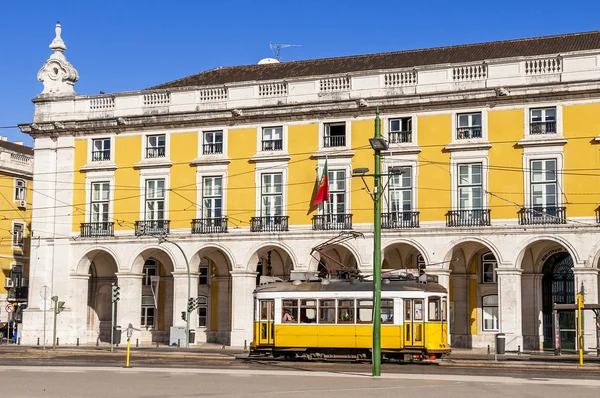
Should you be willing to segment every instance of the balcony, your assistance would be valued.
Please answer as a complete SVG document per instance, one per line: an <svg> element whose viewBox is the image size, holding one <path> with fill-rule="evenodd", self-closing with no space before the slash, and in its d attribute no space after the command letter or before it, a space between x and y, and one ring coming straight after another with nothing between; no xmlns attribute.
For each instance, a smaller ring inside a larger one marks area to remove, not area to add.
<svg viewBox="0 0 600 398"><path fill-rule="evenodd" d="M19 286L21 287L16 287L8 288L7 297L7 301L10 302L26 302L28 299L28 287L26 286Z"/></svg>
<svg viewBox="0 0 600 398"><path fill-rule="evenodd" d="M164 158L166 153L165 148L166 147L157 147L153 148L147 148L146 151L146 158Z"/></svg>
<svg viewBox="0 0 600 398"><path fill-rule="evenodd" d="M203 154L205 155L222 154L223 152L223 143L209 143L207 144L203 144Z"/></svg>
<svg viewBox="0 0 600 398"><path fill-rule="evenodd" d="M530 125L530 134L532 135L549 134L555 134L556 132L556 121L547 121L545 122L532 122Z"/></svg>
<svg viewBox="0 0 600 398"><path fill-rule="evenodd" d="M109 161L110 159L110 150L100 150L96 151L92 151L92 161Z"/></svg>
<svg viewBox="0 0 600 398"><path fill-rule="evenodd" d="M267 216L263 217L251 217L251 232L279 232L288 231L288 222L289 216Z"/></svg>
<svg viewBox="0 0 600 398"><path fill-rule="evenodd" d="M80 231L81 237L103 237L114 236L114 222L98 222L94 223L80 223Z"/></svg>
<svg viewBox="0 0 600 398"><path fill-rule="evenodd" d="M480 126L474 126L470 127L461 127L457 128L457 139L460 140L465 139L469 139L482 138L482 127Z"/></svg>
<svg viewBox="0 0 600 398"><path fill-rule="evenodd" d="M317 215L313 216L313 230L348 230L352 229L352 214L324 214L322 215Z"/></svg>
<svg viewBox="0 0 600 398"><path fill-rule="evenodd" d="M324 147L328 148L329 147L344 147L346 144L346 140L345 133L344 135L340 135L324 136Z"/></svg>
<svg viewBox="0 0 600 398"><path fill-rule="evenodd" d="M520 225L534 225L557 224L566 224L566 207L534 207L532 208L523 208L518 212L519 222Z"/></svg>
<svg viewBox="0 0 600 398"><path fill-rule="evenodd" d="M381 213L381 227L384 229L400 229L415 228L419 228L419 212L415 211L408 211L402 212Z"/></svg>
<svg viewBox="0 0 600 398"><path fill-rule="evenodd" d="M262 151L278 151L282 150L283 146L282 144L282 140L263 140L262 143Z"/></svg>
<svg viewBox="0 0 600 398"><path fill-rule="evenodd" d="M490 209L475 209L471 210L451 210L446 213L446 227L468 227L489 226L491 225L490 216Z"/></svg>
<svg viewBox="0 0 600 398"><path fill-rule="evenodd" d="M390 144L411 143L412 141L412 131L408 130L410 131L398 131L390 132L389 135L389 142Z"/></svg>
<svg viewBox="0 0 600 398"><path fill-rule="evenodd" d="M146 221L135 221L135 236L152 235L165 235L169 233L170 220L150 220Z"/></svg>
<svg viewBox="0 0 600 398"><path fill-rule="evenodd" d="M208 234L227 233L227 224L228 220L227 217L219 217L217 218L210 218L196 219L192 220L192 227L191 234Z"/></svg>

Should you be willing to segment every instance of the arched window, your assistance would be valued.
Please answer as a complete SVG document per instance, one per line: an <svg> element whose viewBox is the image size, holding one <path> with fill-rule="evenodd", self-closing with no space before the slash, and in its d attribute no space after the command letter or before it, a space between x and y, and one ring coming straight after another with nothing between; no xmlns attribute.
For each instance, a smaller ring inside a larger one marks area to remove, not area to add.
<svg viewBox="0 0 600 398"><path fill-rule="evenodd" d="M482 267L482 283L497 283L497 273L496 275L497 262L494 255L490 252L486 252L488 253L483 254L481 259Z"/></svg>
<svg viewBox="0 0 600 398"><path fill-rule="evenodd" d="M26 183L24 180L20 179L16 179L15 182L15 195L14 200L17 201L26 200Z"/></svg>

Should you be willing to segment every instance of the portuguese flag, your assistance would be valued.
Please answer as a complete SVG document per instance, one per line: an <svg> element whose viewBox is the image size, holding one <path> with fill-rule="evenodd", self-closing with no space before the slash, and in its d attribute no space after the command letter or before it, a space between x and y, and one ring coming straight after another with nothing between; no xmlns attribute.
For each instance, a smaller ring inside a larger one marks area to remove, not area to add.
<svg viewBox="0 0 600 398"><path fill-rule="evenodd" d="M313 205L315 206L319 204L328 200L329 191L328 188L328 173L327 160L326 160L321 178L318 190L314 200Z"/></svg>

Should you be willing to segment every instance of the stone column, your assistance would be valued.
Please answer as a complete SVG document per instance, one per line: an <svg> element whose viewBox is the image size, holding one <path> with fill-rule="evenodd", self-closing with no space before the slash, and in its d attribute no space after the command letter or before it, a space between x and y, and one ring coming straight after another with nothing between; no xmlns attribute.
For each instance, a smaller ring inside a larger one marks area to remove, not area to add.
<svg viewBox="0 0 600 398"><path fill-rule="evenodd" d="M599 288L598 283L598 276L599 270L595 268L574 267L573 270L574 274L575 294L583 294L584 304L598 304L598 292ZM584 350L591 350L595 351L596 345L596 326L595 313L590 310L583 310Z"/></svg>
<svg viewBox="0 0 600 398"><path fill-rule="evenodd" d="M173 292L173 322L175 326L186 327L186 321L182 319L182 313L187 313L188 287L188 280L187 271L176 271L172 273L174 285ZM198 273L190 274L190 297L194 299L198 298ZM198 324L197 310L194 310L190 315L190 330L196 329Z"/></svg>
<svg viewBox="0 0 600 398"><path fill-rule="evenodd" d="M77 344L77 338L79 338L81 344L91 342L95 342L95 340L87 341L90 337L87 332L88 324L87 314L88 310L88 291L90 274L70 274L70 292L69 296L72 301L69 306L70 308L70 315L72 328L65 342L67 344ZM63 315L62 312L59 316Z"/></svg>
<svg viewBox="0 0 600 398"><path fill-rule="evenodd" d="M471 347L469 339L470 329L470 317L468 304L469 274L451 274L450 279L452 282L452 299L449 306L449 319L451 339L451 345L458 347Z"/></svg>
<svg viewBox="0 0 600 398"><path fill-rule="evenodd" d="M253 317L254 307L253 292L256 287L256 272L242 271L231 271L232 279L232 317L231 340L231 346L243 347L246 342L247 346L251 343L253 336Z"/></svg>
<svg viewBox="0 0 600 398"><path fill-rule="evenodd" d="M496 271L498 278L499 317L500 327L500 332L506 334L506 351L516 351L519 347L523 348L522 323L522 301L521 279L522 269L508 268L499 267Z"/></svg>
<svg viewBox="0 0 600 398"><path fill-rule="evenodd" d="M543 323L542 300L542 274L522 274L521 278L522 292L521 296L522 302L522 311L523 317L522 321L523 327L523 349L528 350L539 350L543 348Z"/></svg>
<svg viewBox="0 0 600 398"><path fill-rule="evenodd" d="M135 330L131 340L139 339L141 335L140 330L142 294L142 282L143 274L125 273L117 273L118 285L120 288L120 299L117 304L117 320L116 324L122 327L121 344L126 344L127 341L126 330L130 323Z"/></svg>

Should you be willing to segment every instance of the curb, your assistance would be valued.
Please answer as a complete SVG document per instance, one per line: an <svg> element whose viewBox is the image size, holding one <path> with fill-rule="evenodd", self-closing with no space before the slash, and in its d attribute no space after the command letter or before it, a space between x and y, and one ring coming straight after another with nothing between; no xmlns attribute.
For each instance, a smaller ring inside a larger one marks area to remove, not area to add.
<svg viewBox="0 0 600 398"><path fill-rule="evenodd" d="M490 367L505 368L534 370L540 370L559 369L563 370L566 368L573 370L579 370L596 372L600 372L600 365L595 363L593 364L585 364L581 366L578 364L567 363L553 364L549 364L538 362L525 362L519 363L500 361L480 361L458 360L445 360L439 363L440 366L455 367Z"/></svg>
<svg viewBox="0 0 600 398"><path fill-rule="evenodd" d="M22 354L38 354L34 356L27 355L26 357L31 358L35 357L40 358L59 356L96 356L119 357L125 356L126 352L122 351L109 352L103 351L69 351L59 350L61 351L48 350L44 351L27 349L14 352L5 352L3 357L23 357ZM235 355L226 355L203 353L175 353L171 354L163 353L148 353L132 351L130 353L131 357L144 358L161 358L184 359L213 360L221 360L232 361L236 360Z"/></svg>

